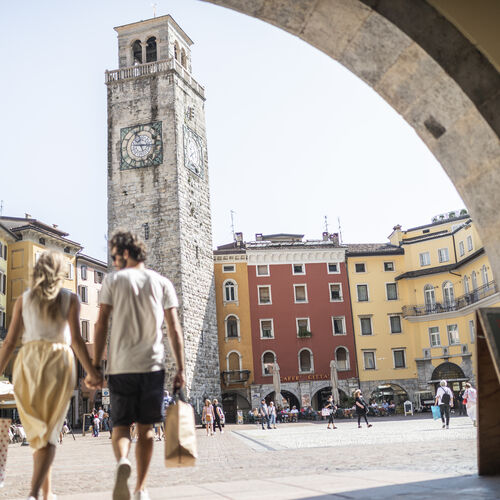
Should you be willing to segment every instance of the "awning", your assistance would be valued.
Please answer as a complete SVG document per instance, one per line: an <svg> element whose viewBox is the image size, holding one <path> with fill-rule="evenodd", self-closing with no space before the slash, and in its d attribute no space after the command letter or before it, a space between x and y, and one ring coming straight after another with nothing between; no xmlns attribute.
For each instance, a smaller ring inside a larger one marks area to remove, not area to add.
<svg viewBox="0 0 500 500"><path fill-rule="evenodd" d="M446 379L447 382L465 382L469 381L469 378L457 378L453 379ZM440 380L432 380L428 381L429 385L431 383L438 383L443 379L438 379Z"/></svg>

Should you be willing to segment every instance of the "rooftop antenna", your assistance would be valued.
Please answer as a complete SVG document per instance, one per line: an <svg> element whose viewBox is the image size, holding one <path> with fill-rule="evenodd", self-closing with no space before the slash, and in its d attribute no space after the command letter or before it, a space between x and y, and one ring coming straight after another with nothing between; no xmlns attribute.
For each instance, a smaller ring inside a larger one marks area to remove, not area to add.
<svg viewBox="0 0 500 500"><path fill-rule="evenodd" d="M155 3L151 4L151 5L153 9L153 17L156 18L156 9L157 5L158 4Z"/></svg>
<svg viewBox="0 0 500 500"><path fill-rule="evenodd" d="M339 238L340 244L344 243L342 241L342 233L341 226L340 217L338 217L338 224L339 234Z"/></svg>
<svg viewBox="0 0 500 500"><path fill-rule="evenodd" d="M325 232L328 232L328 219L326 215L324 216L325 224Z"/></svg>
<svg viewBox="0 0 500 500"><path fill-rule="evenodd" d="M231 230L233 238L233 241L235 241L235 236L234 219L234 214L235 214L234 210L232 210L230 211L231 219Z"/></svg>

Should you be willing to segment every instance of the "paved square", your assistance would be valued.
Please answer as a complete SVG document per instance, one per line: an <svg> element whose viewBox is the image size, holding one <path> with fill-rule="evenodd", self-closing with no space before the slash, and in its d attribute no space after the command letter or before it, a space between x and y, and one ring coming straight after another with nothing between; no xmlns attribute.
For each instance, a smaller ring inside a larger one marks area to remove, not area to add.
<svg viewBox="0 0 500 500"><path fill-rule="evenodd" d="M391 498L403 493L410 498L430 498L451 488L465 498L499 498L500 481L478 479L476 475L476 430L466 416L452 418L450 431L441 429L441 424L426 416L410 418L372 419L373 427L358 429L356 420L344 420L337 423L338 430L326 430L326 423L285 424L274 430L262 430L254 425L228 426L225 433L208 438L203 430L198 430L199 459L196 468L166 469L163 464L163 443L156 443L149 481L149 488L152 499L199 498L207 499L294 498ZM67 436L57 452L54 468L54 490L60 500L84 500L110 499L115 467L108 433L103 433L99 438L77 435L75 440ZM5 488L0 491L0 498L21 499L27 497L32 467L30 448L10 444ZM134 474L129 484L133 487L135 479Z"/></svg>

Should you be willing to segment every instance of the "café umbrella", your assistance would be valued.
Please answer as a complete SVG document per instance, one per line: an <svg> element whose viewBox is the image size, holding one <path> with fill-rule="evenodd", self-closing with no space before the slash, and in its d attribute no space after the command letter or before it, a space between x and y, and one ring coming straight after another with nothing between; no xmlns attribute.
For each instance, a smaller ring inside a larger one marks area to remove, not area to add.
<svg viewBox="0 0 500 500"><path fill-rule="evenodd" d="M279 366L276 361L273 365L272 371L273 375L273 384L275 395L274 394L275 405L276 407L281 406L282 402L281 388L280 375L280 371Z"/></svg>
<svg viewBox="0 0 500 500"><path fill-rule="evenodd" d="M338 406L340 402L339 399L338 380L337 365L336 361L332 360L330 362L330 380L332 388L332 393L334 400Z"/></svg>

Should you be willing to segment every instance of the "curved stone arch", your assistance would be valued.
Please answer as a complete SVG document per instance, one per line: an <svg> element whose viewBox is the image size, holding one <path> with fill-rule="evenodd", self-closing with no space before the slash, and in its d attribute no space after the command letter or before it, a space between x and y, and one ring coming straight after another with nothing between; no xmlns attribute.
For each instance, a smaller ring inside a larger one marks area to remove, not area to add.
<svg viewBox="0 0 500 500"><path fill-rule="evenodd" d="M500 74L482 53L449 21L425 0L399 0L395 2L379 0L321 0L314 2L297 2L293 0L271 0L256 2L252 0L203 0L230 8L274 25L298 37L333 58L363 80L383 97L415 130L445 170L473 216L490 260L494 275L500 277L500 247L497 243L497 236L500 232L500 199L496 196L500 182L500 94Z"/></svg>
<svg viewBox="0 0 500 500"><path fill-rule="evenodd" d="M289 388L287 384L285 383L286 384L282 384L282 392L285 391L290 393L294 395L297 399L299 401L301 400L300 395L297 390L293 388ZM272 387L266 391L263 392L261 398L266 398L271 394L275 392L273 387Z"/></svg>

